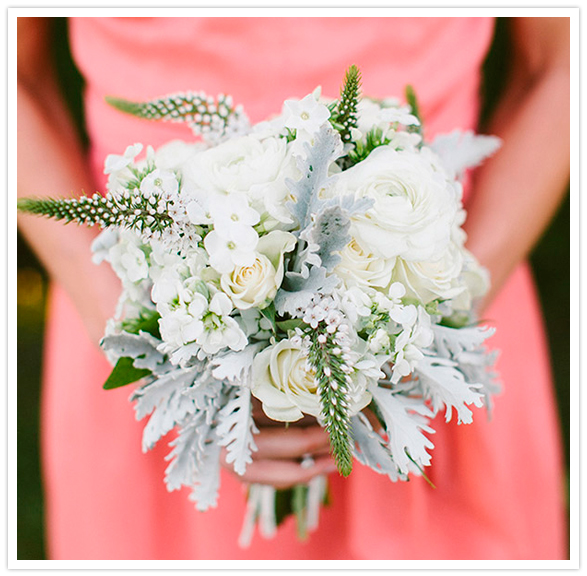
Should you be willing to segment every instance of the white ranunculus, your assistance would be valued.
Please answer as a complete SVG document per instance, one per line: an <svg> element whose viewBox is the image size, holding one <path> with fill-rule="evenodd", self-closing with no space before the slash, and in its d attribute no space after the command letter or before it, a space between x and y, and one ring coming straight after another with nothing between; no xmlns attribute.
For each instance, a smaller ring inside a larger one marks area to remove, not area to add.
<svg viewBox="0 0 587 576"><path fill-rule="evenodd" d="M300 172L284 138L267 138L262 140L251 135L233 139L198 154L184 166L183 177L190 183L189 190L195 200L205 204L204 198L217 194L242 193L248 198L252 207L260 213L263 220L269 216L281 223L292 224L292 219L284 201L290 191L285 183L287 177L297 181Z"/></svg>
<svg viewBox="0 0 587 576"><path fill-rule="evenodd" d="M410 262L398 257L393 272L393 280L402 283L406 289L406 295L417 299L424 304L437 299L448 300L456 297L466 289L461 276L463 265L463 254L461 249L452 242L438 260L427 262Z"/></svg>
<svg viewBox="0 0 587 576"><path fill-rule="evenodd" d="M231 273L226 273L221 276L221 286L224 292L229 295L235 307L244 310L254 307L262 308L270 302L275 296L284 276L284 253L292 251L297 241L291 233L275 230L261 237L258 243L256 259L252 265L236 267Z"/></svg>
<svg viewBox="0 0 587 576"><path fill-rule="evenodd" d="M337 265L334 270L337 276L341 278L347 287L354 286L382 288L386 288L390 284L393 267L395 262L395 258L386 258L375 255L362 247L358 240L353 237L344 249L340 251L341 260Z"/></svg>
<svg viewBox="0 0 587 576"><path fill-rule="evenodd" d="M462 252L464 260L463 269L461 274L465 289L451 303L452 309L466 311L470 310L474 303L483 297L488 291L490 284L489 272L479 264L475 257L467 250L463 248Z"/></svg>
<svg viewBox="0 0 587 576"><path fill-rule="evenodd" d="M388 145L376 149L364 160L338 176L328 193L342 196L353 193L357 197L369 197L374 199L374 205L364 214L353 215L351 223L351 233L365 250L375 255L386 258L400 257L412 262L433 261L441 257L449 243L454 220L459 207L459 198L453 183L433 160L433 154L408 151L397 151Z"/></svg>
<svg viewBox="0 0 587 576"><path fill-rule="evenodd" d="M179 140L173 140L159 147L155 152L155 163L158 168L165 170L183 170L184 166L193 159L192 158L207 148L202 142L194 143L189 143Z"/></svg>

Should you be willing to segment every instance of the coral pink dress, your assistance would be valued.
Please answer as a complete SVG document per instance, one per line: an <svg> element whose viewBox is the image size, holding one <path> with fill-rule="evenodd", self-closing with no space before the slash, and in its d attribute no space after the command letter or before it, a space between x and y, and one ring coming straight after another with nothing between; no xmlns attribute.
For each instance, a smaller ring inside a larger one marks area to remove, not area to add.
<svg viewBox="0 0 587 576"><path fill-rule="evenodd" d="M230 475L224 473L218 508L204 513L197 512L184 491L167 493L164 483L166 440L148 455L140 451L143 422L136 423L127 388L106 392L100 388L111 368L87 338L71 303L57 286L53 291L49 318L43 412L43 448L49 554L51 559L560 559L565 557L560 447L546 349L538 303L527 265L520 266L486 315L498 329L490 345L501 350L498 366L504 385L491 420L479 409L471 426L437 422L431 472L435 491L419 477L397 485L357 463L349 479L331 476L332 505L323 511L319 529L304 543L296 539L294 522L288 521L273 540L254 539L249 550L236 547L245 505L244 487ZM284 98L305 95L321 84L325 96L336 96L346 67L355 62L362 70L364 93L375 97L402 96L405 83L412 83L419 97L428 136L458 128L476 128L481 64L492 38L493 20L482 18L208 18L80 18L71 20L71 40L75 59L87 81L86 102L87 124L91 140L90 162L97 189L104 189L103 162L108 153L122 153L128 144L140 142L157 146L172 138L190 139L189 129L180 125L151 123L120 114L103 103L105 94L140 100L191 89L232 94L255 122L279 111Z"/></svg>

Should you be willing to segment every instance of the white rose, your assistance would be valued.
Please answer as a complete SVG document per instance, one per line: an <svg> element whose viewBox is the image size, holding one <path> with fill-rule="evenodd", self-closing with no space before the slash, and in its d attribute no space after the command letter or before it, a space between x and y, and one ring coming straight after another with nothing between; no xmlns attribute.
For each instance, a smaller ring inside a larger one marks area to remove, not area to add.
<svg viewBox="0 0 587 576"><path fill-rule="evenodd" d="M365 287L386 288L390 284L395 258L386 258L375 255L362 247L358 240L353 238L344 249L340 251L341 260L334 270L337 276L341 278L347 287L355 285Z"/></svg>
<svg viewBox="0 0 587 576"><path fill-rule="evenodd" d="M292 233L275 230L259 239L255 261L252 265L236 267L232 272L223 274L220 280L222 289L231 299L235 307L241 310L245 310L253 307L262 308L273 300L283 279L284 273L284 254L291 251L295 246L296 240Z"/></svg>
<svg viewBox="0 0 587 576"><path fill-rule="evenodd" d="M255 357L253 364L253 381L252 394L262 402L263 409L267 416L273 420L288 422L295 421L307 414L318 417L321 410L314 369L308 366L306 356L300 344L285 339L267 348ZM367 390L368 378L371 377L370 364L366 362L365 370L359 370L354 373L348 389L349 410L352 416L368 405L372 398ZM376 376L383 376L377 369Z"/></svg>
<svg viewBox="0 0 587 576"><path fill-rule="evenodd" d="M396 151L391 146L383 146L376 149L363 161L339 175L329 193L335 195L353 194L357 197L372 197L375 205L365 213L353 216L351 223L351 233L365 250L385 258L401 257L405 260L418 262L437 260L444 252L451 238L451 232L459 204L458 195L454 185L436 163L437 159L429 152Z"/></svg>
<svg viewBox="0 0 587 576"><path fill-rule="evenodd" d="M320 403L318 395L314 369L307 369L307 360L300 345L294 344L291 340L285 339L273 346L267 348L255 357L253 364L253 381L252 394L262 402L264 412L273 420L289 422L301 419L305 413L317 417L320 412Z"/></svg>
<svg viewBox="0 0 587 576"><path fill-rule="evenodd" d="M253 208L259 212L264 220L269 217L281 223L292 224L292 219L284 202L289 192L285 182L287 177L295 180L300 176L287 142L282 138L267 138L262 140L251 135L233 139L200 153L184 166L183 175L190 183L191 193L196 200L205 198L213 194L241 193L247 196Z"/></svg>

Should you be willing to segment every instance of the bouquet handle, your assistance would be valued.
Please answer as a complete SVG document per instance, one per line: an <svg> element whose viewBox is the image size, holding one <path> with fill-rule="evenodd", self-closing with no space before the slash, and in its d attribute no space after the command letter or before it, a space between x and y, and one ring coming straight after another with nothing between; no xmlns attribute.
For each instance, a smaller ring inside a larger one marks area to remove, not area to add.
<svg viewBox="0 0 587 576"><path fill-rule="evenodd" d="M326 502L328 487L327 476L320 475L315 477L305 484L300 484L285 490L281 490L269 485L255 484L250 485L248 491L246 510L238 543L241 548L248 548L251 544L255 529L255 525L258 524L260 533L263 538L270 539L276 535L278 525L290 515L295 515L296 519L298 539L303 540L318 527L321 505Z"/></svg>

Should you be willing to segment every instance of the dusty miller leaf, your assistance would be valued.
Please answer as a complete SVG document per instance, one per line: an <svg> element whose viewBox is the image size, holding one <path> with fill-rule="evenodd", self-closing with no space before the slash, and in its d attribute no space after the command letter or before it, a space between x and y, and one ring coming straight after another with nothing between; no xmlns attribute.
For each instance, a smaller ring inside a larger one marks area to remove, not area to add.
<svg viewBox="0 0 587 576"><path fill-rule="evenodd" d="M433 429L428 425L428 417L434 416L429 409L418 399L407 398L377 385L370 385L369 389L384 420L386 431L389 437L388 447L394 461L400 473L407 475L410 471L418 475L422 472L411 460L421 467L429 465L431 457L425 449L431 449L435 446L422 432L434 433Z"/></svg>
<svg viewBox="0 0 587 576"><path fill-rule="evenodd" d="M192 492L189 497L190 500L195 502L197 510L201 511L205 511L217 505L218 494L220 482L220 455L221 447L216 440L206 445L201 466L198 471L197 479Z"/></svg>
<svg viewBox="0 0 587 576"><path fill-rule="evenodd" d="M342 142L338 133L328 124L324 124L315 136L313 145L304 144L307 155L299 159L298 165L303 176L297 181L285 180L294 199L287 201L286 205L299 224L299 231L293 233L298 235L310 224L312 215L316 213L320 203L319 194L320 190L326 187L329 179L328 172L330 166L342 153Z"/></svg>
<svg viewBox="0 0 587 576"><path fill-rule="evenodd" d="M464 375L456 368L456 363L444 358L425 356L419 361L414 373L419 380L426 398L431 400L433 411L436 413L444 407L446 407L445 417L447 422L451 420L453 407L457 412L458 423L471 423L474 415L467 405L483 406L483 394L479 392L480 384L466 382Z"/></svg>
<svg viewBox="0 0 587 576"><path fill-rule="evenodd" d="M117 358L124 357L133 358L135 368L142 369L147 369L155 373L160 373L164 365L166 364L165 357L156 347L162 342L145 331L138 334L123 333L114 335L106 336L102 339L101 346L105 351L110 353Z"/></svg>
<svg viewBox="0 0 587 576"><path fill-rule="evenodd" d="M198 367L186 369L172 371L160 377L153 382L139 389L133 393L131 400L136 400L135 410L137 421L151 413L148 423L144 428L142 446L143 452L150 450L160 438L169 432L175 425L183 420L186 416L195 412L196 408L194 401L182 393L192 385L200 372Z"/></svg>
<svg viewBox="0 0 587 576"><path fill-rule="evenodd" d="M431 144L430 147L441 159L446 168L458 175L462 174L465 169L474 167L480 164L483 160L496 152L501 145L501 140L495 136L477 135L472 131L461 132L460 130L456 130L450 133L437 136Z"/></svg>
<svg viewBox="0 0 587 576"><path fill-rule="evenodd" d="M247 345L242 351L236 352L230 352L217 355L211 360L211 364L216 367L212 369L212 375L217 379L221 381L226 380L234 384L242 383L246 378L247 373L252 365L253 359L263 346L262 343Z"/></svg>
<svg viewBox="0 0 587 576"><path fill-rule="evenodd" d="M183 486L192 486L196 480L198 468L204 460L203 454L206 446L214 437L212 426L207 422L204 412L197 412L186 421L179 431L178 435L170 444L172 451L166 456L166 460L171 461L166 470L165 475L166 486L169 491L177 490Z"/></svg>
<svg viewBox="0 0 587 576"><path fill-rule="evenodd" d="M361 413L351 418L353 439L356 444L354 456L360 463L369 467L376 472L382 474L386 475L393 481L400 479L406 480L405 475L401 475L394 463L390 453L384 441L378 433L374 431L371 425L365 416Z"/></svg>
<svg viewBox="0 0 587 576"><path fill-rule="evenodd" d="M343 197L337 197L326 201L314 218L308 234L310 245L317 247L317 253L320 258L321 264L327 271L331 271L342 258L336 253L343 249L352 239L349 233L350 223L350 216L355 213L365 213L373 204L373 198L363 198L355 199L351 194Z"/></svg>
<svg viewBox="0 0 587 576"><path fill-rule="evenodd" d="M246 465L252 462L252 451L256 451L257 448L254 441L253 434L258 432L252 417L252 408L250 387L245 386L234 387L233 396L223 408L219 411L218 416L217 434L220 439L218 444L227 448L226 460L229 464L233 463L235 472L241 476L245 473Z"/></svg>
<svg viewBox="0 0 587 576"><path fill-rule="evenodd" d="M478 348L483 344L486 339L494 334L495 328L479 327L467 327L458 329L435 324L433 328L436 350L441 357L452 359L457 359L463 351L470 351Z"/></svg>
<svg viewBox="0 0 587 576"><path fill-rule="evenodd" d="M318 293L325 295L331 293L337 286L340 280L335 276L326 276L326 270L321 267L312 267L307 278L303 278L295 273L288 274L288 290L282 289L279 290L275 299L275 307L278 314L282 315L289 314L295 317L309 306L314 296Z"/></svg>

